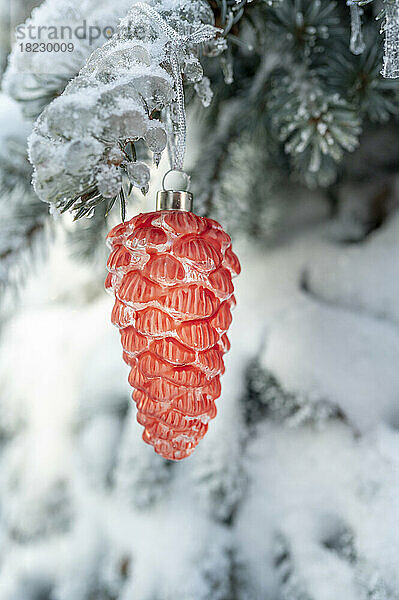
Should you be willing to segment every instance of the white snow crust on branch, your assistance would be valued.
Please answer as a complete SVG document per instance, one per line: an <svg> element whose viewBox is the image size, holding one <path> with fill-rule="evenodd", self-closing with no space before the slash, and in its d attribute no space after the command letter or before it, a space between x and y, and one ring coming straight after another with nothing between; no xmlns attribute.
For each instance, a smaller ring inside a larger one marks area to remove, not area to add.
<svg viewBox="0 0 399 600"><path fill-rule="evenodd" d="M131 0L121 0L117 2L102 0L45 0L41 5L33 10L31 15L25 22L16 28L14 45L9 58L9 63L2 82L3 91L21 103L21 107L27 117L36 118L50 100L63 91L68 81L76 75L89 55L99 46L105 42L109 33L116 30L120 18L125 16L132 4ZM73 51L57 52L50 50L35 52L26 50L26 43L52 44L56 43L72 43ZM22 49L20 43L25 44Z"/></svg>
<svg viewBox="0 0 399 600"><path fill-rule="evenodd" d="M144 140L146 147L152 152L156 165L167 142L166 128L161 121L167 120L171 124L168 130L169 141L178 128L177 98L170 51L170 40L156 21L146 14L138 6L134 6L121 22L115 35L91 55L77 77L68 84L63 94L49 105L38 118L29 142L30 159L34 167L34 186L39 197L61 209L82 197L81 204L93 207L105 198L112 199L120 192L124 178L145 192L148 187L149 169L145 163L135 161L135 155L127 154L126 143ZM207 3L202 0L192 2L173 0L152 6L167 23L181 35L189 37L202 24L213 24L213 15ZM179 62L185 81L197 83L203 79L203 71L196 54L197 50L188 40L177 49ZM215 40L206 44L218 51L223 45Z"/></svg>

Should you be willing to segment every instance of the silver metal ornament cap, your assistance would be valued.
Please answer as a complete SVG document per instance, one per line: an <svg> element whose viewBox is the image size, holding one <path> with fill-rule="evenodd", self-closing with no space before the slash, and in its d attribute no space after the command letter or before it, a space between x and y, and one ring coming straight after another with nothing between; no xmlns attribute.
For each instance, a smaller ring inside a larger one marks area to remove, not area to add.
<svg viewBox="0 0 399 600"><path fill-rule="evenodd" d="M193 196L191 192L185 191L162 190L157 192L156 205L156 210L175 210L188 211L192 212L193 206Z"/></svg>

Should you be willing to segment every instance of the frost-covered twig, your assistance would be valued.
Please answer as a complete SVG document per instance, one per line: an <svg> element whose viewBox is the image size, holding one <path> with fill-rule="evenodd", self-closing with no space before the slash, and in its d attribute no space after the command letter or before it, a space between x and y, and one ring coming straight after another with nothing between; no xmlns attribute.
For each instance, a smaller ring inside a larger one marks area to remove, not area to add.
<svg viewBox="0 0 399 600"><path fill-rule="evenodd" d="M289 156L298 178L311 187L327 186L335 181L337 174L336 164L342 161L345 151L352 152L357 148L361 131L360 120L354 107L336 93L330 94L323 89L311 73L297 69L288 75L275 78L274 87L269 104L269 109L273 116L273 127L278 138L284 145L285 153Z"/></svg>
<svg viewBox="0 0 399 600"><path fill-rule="evenodd" d="M4 290L12 284L17 284L21 281L21 277L29 271L31 258L39 243L45 236L47 229L46 225L48 212L43 204L26 187L19 185L9 192L1 191L0 211L3 230L0 245L0 288Z"/></svg>
<svg viewBox="0 0 399 600"><path fill-rule="evenodd" d="M77 77L70 82L61 97L53 101L37 120L30 142L30 157L35 169L34 178L35 190L41 199L52 204L59 210L75 210L76 218L90 214L97 204L107 198L110 208L118 196L124 206L126 194L123 184L124 180L145 192L148 188L149 170L145 163L136 160L137 155L136 142L143 140L157 163L166 143L167 137L165 128L161 121L166 111L172 127L168 132L169 137L179 131L180 112L175 110L177 101L174 71L175 55L186 80L193 82L200 81L203 75L202 68L195 54L197 41L191 43L190 33L205 23L213 23L213 15L205 1L179 3L174 0L169 8L155 5L161 18L181 36L181 44L171 52L171 40L156 20L136 5L121 22L117 32L104 46L93 53Z"/></svg>

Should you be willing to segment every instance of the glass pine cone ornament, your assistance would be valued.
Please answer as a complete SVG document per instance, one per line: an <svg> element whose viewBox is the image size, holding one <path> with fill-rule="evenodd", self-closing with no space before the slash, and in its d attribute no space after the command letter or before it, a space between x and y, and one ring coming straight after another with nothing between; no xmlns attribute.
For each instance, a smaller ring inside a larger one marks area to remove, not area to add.
<svg viewBox="0 0 399 600"><path fill-rule="evenodd" d="M231 310L235 303L232 277L240 273L240 264L231 247L231 239L217 222L183 210L162 210L136 216L129 221L118 225L108 233L107 242L111 250L107 266L106 290L116 295L111 320L120 330L124 360L130 367L129 382L134 389L133 398L137 406L137 420L144 428L143 439L166 459L179 460L189 456L207 431L209 421L216 416L215 401L221 393L220 375L224 372L223 354L229 350L229 341L226 334L231 322Z"/></svg>

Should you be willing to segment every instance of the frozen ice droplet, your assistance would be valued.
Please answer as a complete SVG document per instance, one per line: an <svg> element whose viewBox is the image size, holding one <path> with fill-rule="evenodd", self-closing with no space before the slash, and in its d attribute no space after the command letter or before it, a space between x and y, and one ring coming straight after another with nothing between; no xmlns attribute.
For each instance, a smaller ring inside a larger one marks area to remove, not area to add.
<svg viewBox="0 0 399 600"><path fill-rule="evenodd" d="M353 54L357 55L362 54L365 48L365 44L363 36L361 18L363 12L359 5L354 2L350 2L351 27L350 44L350 49Z"/></svg>
<svg viewBox="0 0 399 600"><path fill-rule="evenodd" d="M224 80L227 85L231 85L234 80L234 76L233 59L231 51L224 54L221 58L221 63Z"/></svg>
<svg viewBox="0 0 399 600"><path fill-rule="evenodd" d="M192 54L186 59L184 69L184 73L187 80L194 83L202 80L203 74L203 70L201 65L198 59Z"/></svg>
<svg viewBox="0 0 399 600"><path fill-rule="evenodd" d="M208 107L211 103L213 96L213 91L212 91L209 79L207 77L203 77L202 80L194 85L195 90L202 103L204 107Z"/></svg>
<svg viewBox="0 0 399 600"><path fill-rule="evenodd" d="M126 165L126 171L129 179L132 184L136 187L141 188L145 188L149 182L150 176L150 172L148 166L143 162L133 162Z"/></svg>
<svg viewBox="0 0 399 600"><path fill-rule="evenodd" d="M150 55L148 51L144 46L138 44L130 47L130 52L132 60L134 60L140 63L147 65L147 66L151 64L151 59Z"/></svg>
<svg viewBox="0 0 399 600"><path fill-rule="evenodd" d="M82 103L80 97L76 94L72 94L59 97L48 106L45 112L49 133L55 138L59 137L69 139L80 137L87 132L95 131L95 120L93 117L93 109L90 96L88 96L85 103Z"/></svg>
<svg viewBox="0 0 399 600"><path fill-rule="evenodd" d="M112 198L116 196L120 191L122 184L122 176L119 168L114 165L105 164L101 166L96 176L97 186L100 193L104 198Z"/></svg>
<svg viewBox="0 0 399 600"><path fill-rule="evenodd" d="M162 124L158 121L153 120L146 133L144 137L145 141L152 152L156 153L160 153L165 149L167 142L167 135L165 130Z"/></svg>
<svg viewBox="0 0 399 600"><path fill-rule="evenodd" d="M75 174L79 175L91 171L96 164L100 160L103 150L103 146L93 138L84 138L86 139L73 141L68 144L65 154L65 169L67 173Z"/></svg>
<svg viewBox="0 0 399 600"><path fill-rule="evenodd" d="M117 108L103 120L103 134L106 139L121 139L142 138L147 128L148 119L143 110L139 108L129 107L125 108L122 107L118 110Z"/></svg>

